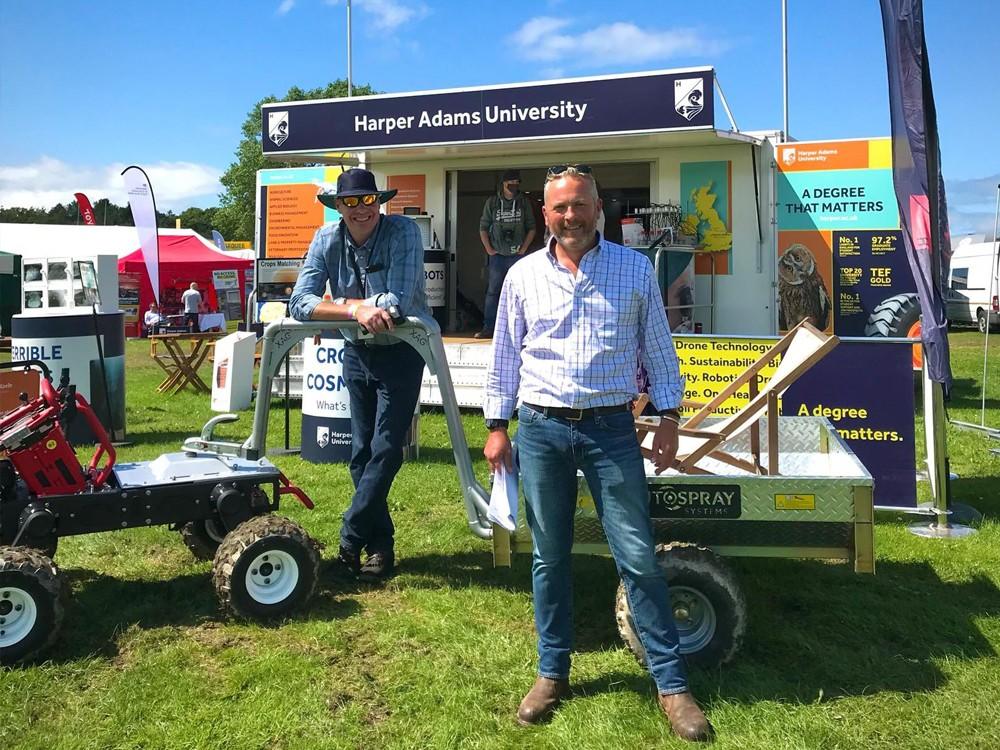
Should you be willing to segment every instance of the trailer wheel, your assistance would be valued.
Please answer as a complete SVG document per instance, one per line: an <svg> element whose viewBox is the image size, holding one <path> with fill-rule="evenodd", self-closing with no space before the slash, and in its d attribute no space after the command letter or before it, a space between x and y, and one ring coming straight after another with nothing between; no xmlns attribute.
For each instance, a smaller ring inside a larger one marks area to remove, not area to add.
<svg viewBox="0 0 1000 750"><path fill-rule="evenodd" d="M680 641L680 650L689 665L708 668L728 662L739 649L745 632L747 617L746 602L733 572L721 558L707 548L685 543L672 543L657 546L657 559L668 580L672 607ZM636 631L623 584L619 584L615 611L619 634L640 663L646 666L645 650Z"/></svg>
<svg viewBox="0 0 1000 750"><path fill-rule="evenodd" d="M0 665L10 665L30 659L45 650L56 638L60 629L64 612L62 604L63 586L59 572L51 560L37 551L26 547L0 547Z"/></svg>
<svg viewBox="0 0 1000 750"><path fill-rule="evenodd" d="M882 301L871 313L865 327L865 336L876 337L909 337L914 327L920 320L920 308L917 294L908 293L892 296Z"/></svg>
<svg viewBox="0 0 1000 750"><path fill-rule="evenodd" d="M220 519L213 517L211 518L188 522L179 528L179 532L185 544L197 560L213 560L218 548L226 536L227 532Z"/></svg>
<svg viewBox="0 0 1000 750"><path fill-rule="evenodd" d="M312 597L317 583L320 557L319 546L299 525L285 518L268 514L255 517L241 524L227 536L216 552L213 567L213 583L223 611L238 617L262 620L279 618L306 604Z"/></svg>

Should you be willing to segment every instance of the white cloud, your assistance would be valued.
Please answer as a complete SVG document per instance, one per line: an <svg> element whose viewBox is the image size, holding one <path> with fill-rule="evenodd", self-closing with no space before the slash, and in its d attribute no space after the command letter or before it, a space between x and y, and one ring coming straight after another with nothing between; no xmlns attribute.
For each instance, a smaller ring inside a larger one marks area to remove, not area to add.
<svg viewBox="0 0 1000 750"><path fill-rule="evenodd" d="M276 12L277 15L284 15L291 11L295 4L295 0L282 0Z"/></svg>
<svg viewBox="0 0 1000 750"><path fill-rule="evenodd" d="M676 28L642 28L630 22L614 22L595 27L581 25L574 31L572 21L542 15L526 22L510 38L522 57L529 60L556 63L565 67L589 67L627 63L641 64L683 56L707 58L720 53L729 47L729 43L722 39L709 37L696 29Z"/></svg>
<svg viewBox="0 0 1000 750"><path fill-rule="evenodd" d="M996 217L997 185L1000 184L1000 173L985 177L962 180L946 180L946 187L950 228L953 238L966 234L985 234L992 238Z"/></svg>
<svg viewBox="0 0 1000 750"><path fill-rule="evenodd" d="M35 162L22 165L0 165L0 207L31 207L50 208L58 203L64 204L74 200L74 193L83 192L93 203L105 197L117 205L127 205L127 199L121 172L128 164L112 164L98 167L68 163L43 155ZM146 172L153 188L158 211L174 210L178 212L192 206L206 207L218 204L217 196L223 189L219 180L220 170L212 166L187 162L161 162L141 165Z"/></svg>
<svg viewBox="0 0 1000 750"><path fill-rule="evenodd" d="M363 26L367 30L391 33L405 24L425 18L430 12L430 8L424 3L419 0L353 0L352 9L358 9L364 13L366 20L370 22L370 26ZM326 0L327 4L336 6L344 4L346 0Z"/></svg>
<svg viewBox="0 0 1000 750"><path fill-rule="evenodd" d="M547 45L554 42L558 44L558 40L569 38L556 33L572 23L568 20L558 19L550 17L536 17L524 23L520 29L513 34L511 38L516 44L524 49L532 48L537 45L541 46L543 42Z"/></svg>

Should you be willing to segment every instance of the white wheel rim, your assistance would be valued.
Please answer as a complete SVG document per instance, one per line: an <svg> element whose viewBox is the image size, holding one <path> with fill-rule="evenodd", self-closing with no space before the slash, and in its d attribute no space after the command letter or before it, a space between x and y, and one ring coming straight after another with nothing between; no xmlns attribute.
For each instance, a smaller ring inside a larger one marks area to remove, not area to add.
<svg viewBox="0 0 1000 750"><path fill-rule="evenodd" d="M699 590L685 586L670 586L672 608L680 642L681 653L686 654L696 653L707 647L715 635L717 627L717 615L711 601Z"/></svg>
<svg viewBox="0 0 1000 750"><path fill-rule="evenodd" d="M299 566L293 556L283 550L272 550L258 555L252 562L246 573L245 582L248 595L255 601L261 604L270 605L281 603L291 595L299 580Z"/></svg>
<svg viewBox="0 0 1000 750"><path fill-rule="evenodd" d="M15 646L27 637L34 627L37 620L37 609L34 598L27 592L19 588L8 587L0 589L0 649Z"/></svg>

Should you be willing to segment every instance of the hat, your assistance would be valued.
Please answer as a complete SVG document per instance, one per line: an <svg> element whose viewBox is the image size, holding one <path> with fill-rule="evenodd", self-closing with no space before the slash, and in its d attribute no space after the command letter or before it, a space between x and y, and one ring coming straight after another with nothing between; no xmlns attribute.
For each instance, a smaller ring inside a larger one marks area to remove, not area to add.
<svg viewBox="0 0 1000 750"><path fill-rule="evenodd" d="M336 190L321 189L317 195L317 199L325 206L336 209L335 201L339 198L372 194L377 194L379 203L385 203L393 198L397 193L396 189L381 191L377 188L374 173L361 168L353 168L343 172L338 176Z"/></svg>
<svg viewBox="0 0 1000 750"><path fill-rule="evenodd" d="M520 181L521 178L519 170L515 169L507 169L503 174L501 180L502 182L513 181Z"/></svg>

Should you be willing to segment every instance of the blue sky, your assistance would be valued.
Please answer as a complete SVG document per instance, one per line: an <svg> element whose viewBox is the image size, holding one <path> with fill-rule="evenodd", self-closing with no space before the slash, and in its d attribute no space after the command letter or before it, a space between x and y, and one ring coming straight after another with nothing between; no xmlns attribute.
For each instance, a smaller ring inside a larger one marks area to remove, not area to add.
<svg viewBox="0 0 1000 750"><path fill-rule="evenodd" d="M148 168L160 209L216 205L220 174L234 158L243 120L255 102L267 95L283 95L291 86L316 87L347 74L345 0L240 0L72 3L56 0L0 0L0 205L50 205L70 201L75 190L125 203L119 171L132 162ZM604 0L505 0L501 3L446 0L353 0L354 80L388 93L712 64L741 130L781 128L781 1L700 3L649 0L609 3ZM1000 3L968 0L960 5L928 0L925 16L953 233L992 232L1000 154L995 138L1000 118L996 48ZM843 0L837 3L789 0L790 133L799 140L889 135L883 48L878 0Z"/></svg>

